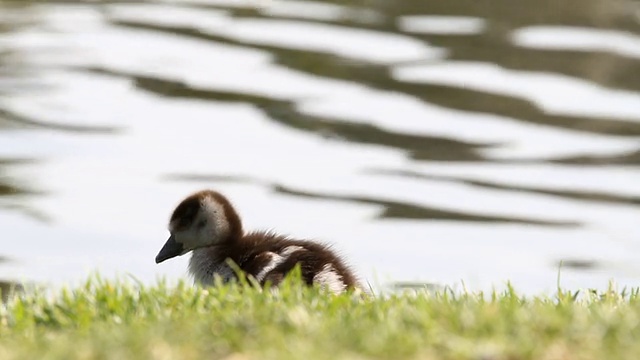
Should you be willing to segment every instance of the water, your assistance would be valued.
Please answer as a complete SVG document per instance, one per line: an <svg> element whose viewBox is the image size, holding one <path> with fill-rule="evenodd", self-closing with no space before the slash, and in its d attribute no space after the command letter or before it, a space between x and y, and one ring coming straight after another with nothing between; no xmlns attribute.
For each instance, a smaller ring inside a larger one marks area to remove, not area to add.
<svg viewBox="0 0 640 360"><path fill-rule="evenodd" d="M563 287L605 287L610 279L631 287L640 284L640 140L640 7L637 2L617 0L530 1L529 5L507 1L467 1L425 2L421 0L320 2L298 1L187 0L178 2L4 3L0 12L0 222L2 233L0 279L58 285L81 280L95 269L107 277L128 273L148 283L163 275L173 279L185 277L187 256L156 265L153 258L168 236L166 225L171 210L183 196L203 188L214 188L228 195L237 207L247 229L267 229L331 242L373 286L431 283L486 290L512 280L517 289L531 293L555 290L560 261Z"/></svg>

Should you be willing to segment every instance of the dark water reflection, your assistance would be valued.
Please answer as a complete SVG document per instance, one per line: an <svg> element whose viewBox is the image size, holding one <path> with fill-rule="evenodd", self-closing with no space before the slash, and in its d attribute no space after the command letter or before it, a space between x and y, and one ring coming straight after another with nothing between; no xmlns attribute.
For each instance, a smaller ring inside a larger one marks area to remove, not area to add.
<svg viewBox="0 0 640 360"><path fill-rule="evenodd" d="M260 96L238 93L195 88L180 82L127 74L99 69L85 69L88 71L131 79L137 88L157 95L175 98L196 99L237 103L250 103L263 111L272 120L289 127L325 137L330 137L359 144L372 144L395 148L405 151L413 158L421 160L460 161L481 161L485 160L476 150L490 147L490 144L473 144L451 139L428 136L420 136L386 131L378 127L367 124L348 123L340 120L307 115L296 110L294 102L268 98Z"/></svg>
<svg viewBox="0 0 640 360"><path fill-rule="evenodd" d="M441 181L456 182L475 187L483 188L532 193L533 194L550 195L568 199L577 200L593 201L609 203L614 203L632 205L640 205L640 197L635 196L627 197L619 196L611 194L597 192L575 191L568 190L562 191L557 191L525 186L510 186L493 182L449 176L428 175L407 171L379 170L373 170L372 173L376 174L402 176L420 179Z"/></svg>
<svg viewBox="0 0 640 360"><path fill-rule="evenodd" d="M19 284L11 282L4 281L0 281L0 302L4 303L12 296L18 292L20 292L24 290L23 286ZM0 257L0 265L11 260L5 257Z"/></svg>
<svg viewBox="0 0 640 360"><path fill-rule="evenodd" d="M2 302L6 302L16 291L22 291L22 285L6 282L4 282L0 281L0 299Z"/></svg>
<svg viewBox="0 0 640 360"><path fill-rule="evenodd" d="M305 198L329 200L342 202L361 203L375 205L384 209L377 217L381 219L388 218L417 219L425 221L432 220L446 220L472 222L499 223L513 223L552 226L578 226L578 223L554 221L542 221L504 216L505 217L476 215L469 213L449 211L406 203L377 199L369 197L345 196L317 193L295 189L275 183L267 183L256 180L236 177L203 175L182 175L177 174L166 177L171 180L192 181L201 183L212 182L240 182L258 184L271 188L273 192L284 195Z"/></svg>
<svg viewBox="0 0 640 360"><path fill-rule="evenodd" d="M362 268L377 267L410 285L414 278L431 277L444 282L479 273L480 282L520 276L531 288L542 289L558 258L570 258L573 264L601 263L592 257L607 257L603 263L629 262L640 250L640 234L634 228L640 205L640 41L639 3L621 0L529 0L529 4L507 0L397 1L273 1L255 6L244 1L0 2L0 225L14 226L14 236L39 244L38 236L61 242L57 249L32 254L26 247L0 249L1 253L36 262L42 255L74 275L95 258L106 259L104 267L156 275L159 270L140 265L151 250L163 215L179 196L199 186L226 187L248 211L277 206L282 215L266 214L256 223L284 227L306 207L311 215L330 220L321 204L331 204L335 219L355 217L339 235L322 223L298 219L293 229L325 236L345 246ZM386 245L391 237L405 248L417 248L411 255L390 251ZM83 262L66 261L64 249L83 253ZM531 35L540 30L556 33L552 42ZM622 277L640 278L640 268L629 266ZM575 284L590 284L600 279L576 275ZM29 215L34 223L19 223L15 214ZM367 250L350 237L367 237ZM0 264L0 277L13 277L11 272ZM308 44L294 36L296 31L309 35ZM231 60L208 64L222 53ZM126 265L119 249L131 249ZM598 276L610 277L606 265ZM263 191L269 199L257 204ZM478 25L465 31L464 22ZM110 240L93 249L102 237ZM567 28L580 36L566 36Z"/></svg>
<svg viewBox="0 0 640 360"><path fill-rule="evenodd" d="M391 76L387 67L371 65L363 62L355 62L332 55L267 46L244 41L239 41L209 34L204 34L196 29L153 25L128 21L115 21L119 25L133 28L181 34L185 36L234 45L247 46L264 50L274 54L277 63L301 71L329 78L354 81L376 88L406 93L434 104L461 110L499 115L533 123L596 133L624 136L640 136L640 123L620 120L613 118L585 118L573 116L560 116L547 113L529 101L508 96L502 96L463 88L438 85L412 84L396 81ZM492 52L513 54L512 49L500 49L497 44L489 42L485 44L477 39L465 37L465 43L472 44L473 55L477 55L479 49ZM487 57L456 56L457 46L452 46L451 59L496 63L496 59ZM530 68L521 66L514 68L519 70L557 72L573 76L582 76L574 71L564 72L564 68ZM535 63L525 52L519 56L522 64ZM555 57L564 59L562 52L547 53L542 56L547 59ZM627 68L625 72L633 73L640 69L640 61L635 60L635 67ZM426 39L434 44L449 48L456 43L441 43ZM501 64L497 63L509 69L509 64ZM391 30L384 27L378 30ZM608 87L615 84L602 84ZM581 52L583 60L585 54Z"/></svg>

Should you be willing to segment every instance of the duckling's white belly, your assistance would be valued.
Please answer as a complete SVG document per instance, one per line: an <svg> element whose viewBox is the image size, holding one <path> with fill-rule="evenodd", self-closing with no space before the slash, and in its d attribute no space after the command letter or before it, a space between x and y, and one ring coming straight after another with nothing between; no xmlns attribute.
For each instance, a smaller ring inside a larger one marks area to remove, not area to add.
<svg viewBox="0 0 640 360"><path fill-rule="evenodd" d="M227 282L235 277L234 271L231 268L225 261L212 261L211 255L208 249L203 248L194 250L190 259L188 268L190 273L194 278L195 282L206 286L213 285L215 277L219 276L223 282Z"/></svg>

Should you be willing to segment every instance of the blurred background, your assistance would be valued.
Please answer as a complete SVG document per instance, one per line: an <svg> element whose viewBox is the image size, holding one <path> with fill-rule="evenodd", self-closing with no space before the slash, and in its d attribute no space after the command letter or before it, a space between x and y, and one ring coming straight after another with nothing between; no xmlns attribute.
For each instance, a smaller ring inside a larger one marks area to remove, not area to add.
<svg viewBox="0 0 640 360"><path fill-rule="evenodd" d="M438 284L480 290L503 287L507 280L524 293L555 291L558 270L563 288L605 288L611 278L623 286L640 286L640 2L625 0L339 0L315 1L293 0L75 1L0 1L0 281L56 285L81 281L94 270L106 277L129 274L149 284L160 277L185 278L188 255L156 265L153 258L168 237L167 221L176 203L193 191L209 187L225 193L237 207L247 230L266 229L332 243L374 287Z"/></svg>

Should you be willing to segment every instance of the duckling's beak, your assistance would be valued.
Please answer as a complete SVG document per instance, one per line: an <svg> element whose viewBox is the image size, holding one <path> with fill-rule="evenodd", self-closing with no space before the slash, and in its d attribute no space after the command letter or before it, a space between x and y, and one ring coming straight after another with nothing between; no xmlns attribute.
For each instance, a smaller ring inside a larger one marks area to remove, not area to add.
<svg viewBox="0 0 640 360"><path fill-rule="evenodd" d="M183 254L183 245L176 242L173 235L171 235L158 254L155 259L156 263L160 263L166 260L177 256Z"/></svg>

